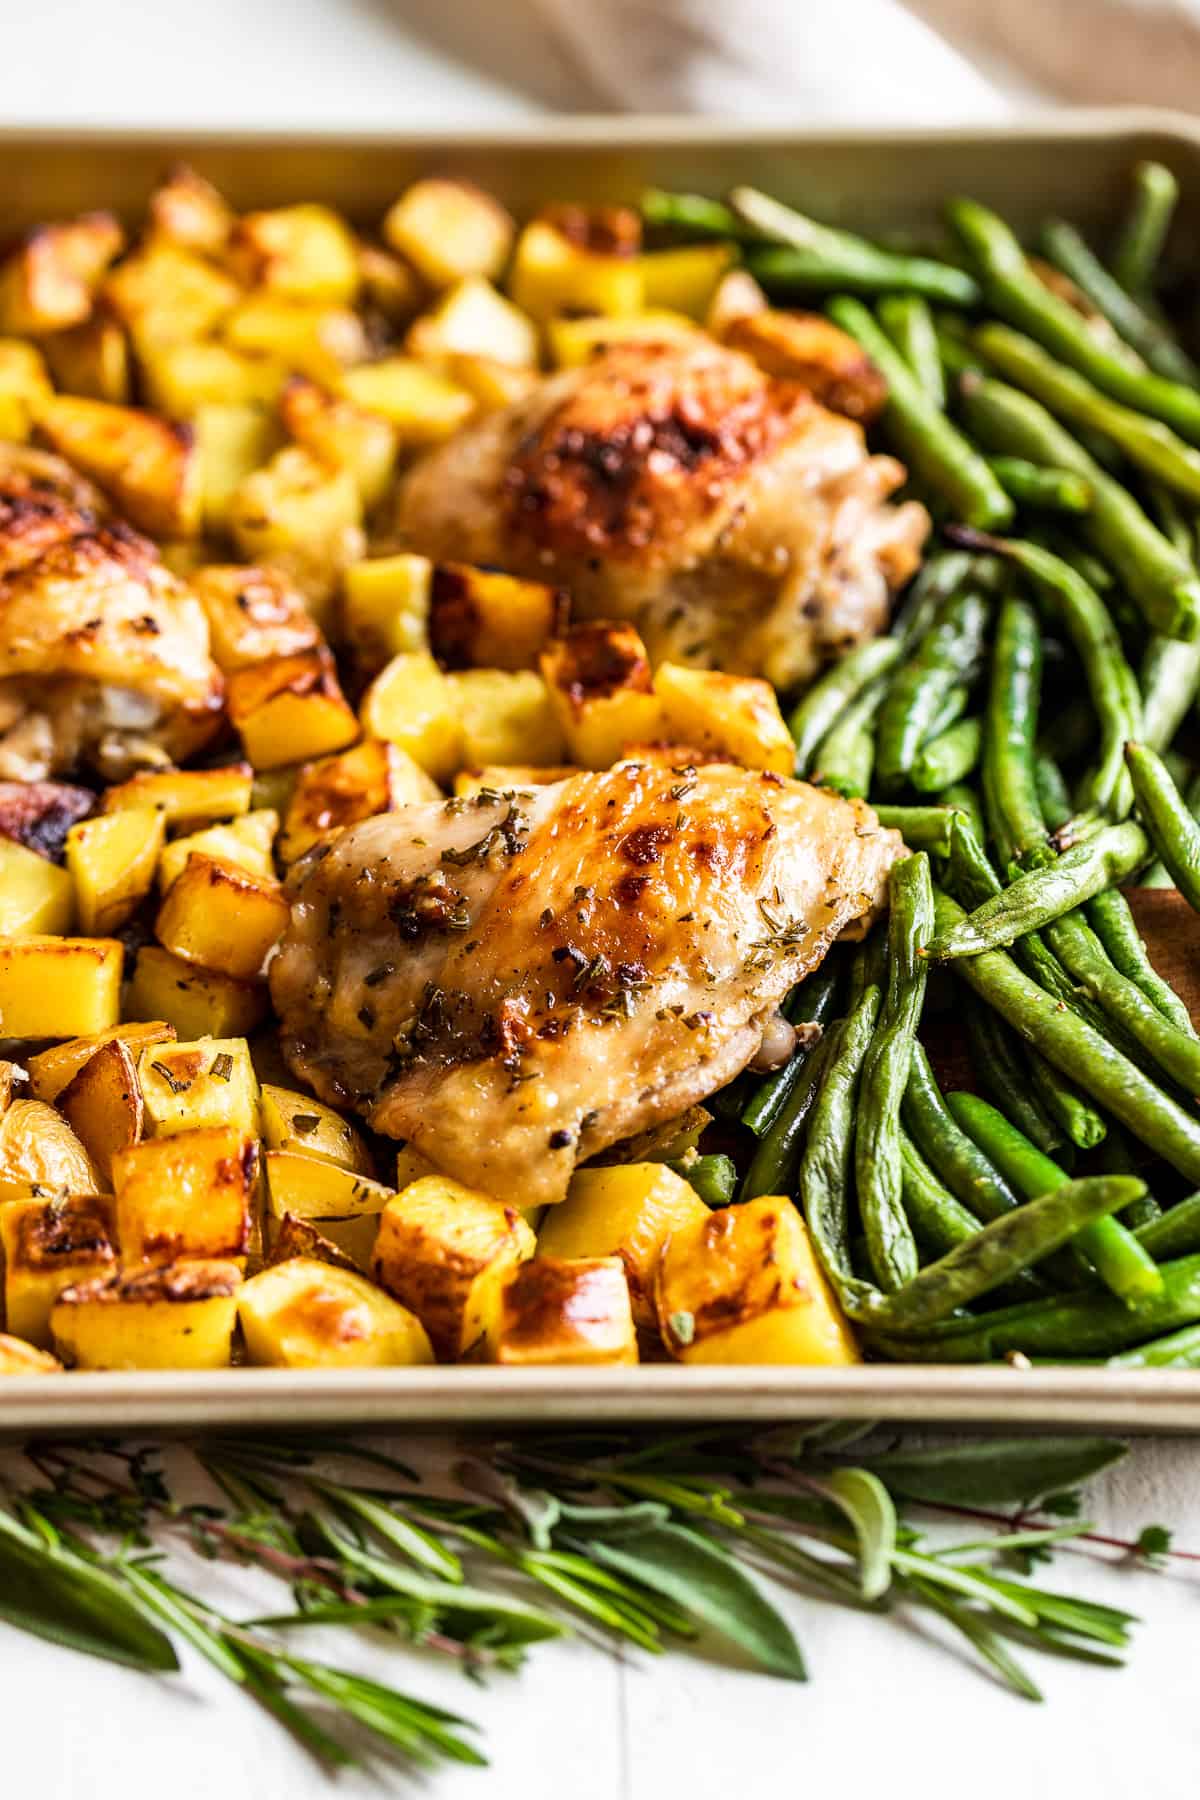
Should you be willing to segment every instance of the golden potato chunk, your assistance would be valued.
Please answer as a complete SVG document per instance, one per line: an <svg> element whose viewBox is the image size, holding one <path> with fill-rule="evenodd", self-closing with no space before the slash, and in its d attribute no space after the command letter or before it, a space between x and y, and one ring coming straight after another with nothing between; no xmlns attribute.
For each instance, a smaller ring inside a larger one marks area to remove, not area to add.
<svg viewBox="0 0 1200 1800"><path fill-rule="evenodd" d="M321 1232L362 1271L369 1270L382 1211L395 1196L395 1190L331 1161L294 1150L268 1150L265 1159L269 1208L273 1221L285 1221L290 1214L303 1221L318 1220Z"/></svg>
<svg viewBox="0 0 1200 1800"><path fill-rule="evenodd" d="M654 688L661 710L665 736L745 767L767 770L786 776L795 772L795 745L781 713L775 691L769 682L755 677L727 675L716 670L702 670L666 662L655 671Z"/></svg>
<svg viewBox="0 0 1200 1800"><path fill-rule="evenodd" d="M446 372L474 398L478 410L485 412L499 410L529 395L537 385L541 377L537 369L517 366L474 354L456 353L445 359Z"/></svg>
<svg viewBox="0 0 1200 1800"><path fill-rule="evenodd" d="M51 1322L55 1350L64 1361L80 1369L103 1370L167 1369L212 1370L230 1365L241 1272L236 1263L222 1260L194 1261L124 1272L66 1288L54 1305Z"/></svg>
<svg viewBox="0 0 1200 1800"><path fill-rule="evenodd" d="M62 1090L57 1101L58 1108L87 1151L97 1171L102 1192L112 1192L114 1158L141 1140L144 1127L144 1107L134 1057L120 1037L112 1037L93 1053Z"/></svg>
<svg viewBox="0 0 1200 1800"><path fill-rule="evenodd" d="M52 1195L63 1193L92 1194L99 1188L99 1176L84 1146L59 1112L41 1100L20 1099L11 1101L0 1120L0 1180L18 1189Z"/></svg>
<svg viewBox="0 0 1200 1800"><path fill-rule="evenodd" d="M128 329L140 359L147 362L164 346L207 336L237 305L241 291L236 282L206 259L177 244L159 241L148 243L113 270L103 285L103 298Z"/></svg>
<svg viewBox="0 0 1200 1800"><path fill-rule="evenodd" d="M145 1046L174 1040L175 1030L162 1020L117 1025L97 1033L52 1046L29 1059L26 1066L33 1098L51 1104L56 1103L61 1092L100 1048L117 1037L124 1042L136 1059Z"/></svg>
<svg viewBox="0 0 1200 1800"><path fill-rule="evenodd" d="M62 1364L50 1353L39 1349L17 1337L0 1333L0 1375L34 1375L61 1372Z"/></svg>
<svg viewBox="0 0 1200 1800"><path fill-rule="evenodd" d="M249 1360L256 1364L291 1368L409 1366L433 1363L433 1351L421 1321L360 1274L300 1255L265 1269L244 1286L239 1295L239 1315Z"/></svg>
<svg viewBox="0 0 1200 1800"><path fill-rule="evenodd" d="M267 955L287 925L291 912L277 881L259 876L231 862L192 852L182 872L170 885L156 918L155 933L162 945L176 956L246 982L260 975Z"/></svg>
<svg viewBox="0 0 1200 1800"><path fill-rule="evenodd" d="M66 866L74 883L75 905L80 928L91 935L107 935L126 923L153 886L154 876L165 835L164 815L144 809L107 812L72 826L66 839Z"/></svg>
<svg viewBox="0 0 1200 1800"><path fill-rule="evenodd" d="M394 655L428 650L428 624L431 602L432 564L426 557L403 553L357 562L346 568L343 585L342 621L358 667L367 674L378 672Z"/></svg>
<svg viewBox="0 0 1200 1800"><path fill-rule="evenodd" d="M164 892L182 874L191 856L195 853L232 863L265 880L274 881L275 873L272 852L273 841L279 825L278 814L272 809L257 809L225 825L213 826L202 831L175 839L163 848L158 862L158 882Z"/></svg>
<svg viewBox="0 0 1200 1800"><path fill-rule="evenodd" d="M345 399L337 398L306 378L296 377L285 387L280 404L281 418L291 437L323 461L351 473L364 508L371 509L382 500L392 483L398 452L396 429L388 420Z"/></svg>
<svg viewBox="0 0 1200 1800"><path fill-rule="evenodd" d="M489 1360L509 1366L565 1365L584 1366L637 1363L639 1355L624 1266L618 1257L567 1260L538 1255L512 1272L502 1284L494 1329L488 1345Z"/></svg>
<svg viewBox="0 0 1200 1800"><path fill-rule="evenodd" d="M261 1126L264 1143L271 1150L294 1151L334 1164L353 1173L368 1175L373 1174L373 1163L365 1142L352 1124L333 1109L300 1092L265 1082L261 1089Z"/></svg>
<svg viewBox="0 0 1200 1800"><path fill-rule="evenodd" d="M295 300L339 305L352 302L360 285L357 247L350 229L334 211L319 204L299 204L246 214L236 223L227 246L231 269L249 287L260 287Z"/></svg>
<svg viewBox="0 0 1200 1800"><path fill-rule="evenodd" d="M33 851L5 837L0 839L0 938L16 938L39 934L61 934L70 930L75 910L75 890L70 873Z"/></svg>
<svg viewBox="0 0 1200 1800"><path fill-rule="evenodd" d="M626 747L664 736L663 712L654 689L648 653L636 628L630 624L598 622L577 625L548 645L539 658L541 673L548 687L559 721L569 760L586 768L606 768L619 759Z"/></svg>
<svg viewBox="0 0 1200 1800"><path fill-rule="evenodd" d="M555 704L543 678L532 669L511 670L480 668L460 671L447 676L463 734L461 756L472 766L510 763L522 758L533 764L560 764L564 753L564 738Z"/></svg>
<svg viewBox="0 0 1200 1800"><path fill-rule="evenodd" d="M448 1179L432 1176L415 1181L386 1205L381 1216L373 1263L374 1279L422 1321L441 1360L455 1360L479 1348L494 1328L501 1289L511 1270L534 1254L536 1243L532 1230L515 1210Z"/></svg>
<svg viewBox="0 0 1200 1800"><path fill-rule="evenodd" d="M653 1327L656 1322L654 1291L658 1261L665 1243L675 1231L703 1226L710 1212L691 1186L663 1163L635 1163L579 1169L573 1177L565 1201L548 1208L538 1234L538 1258L566 1259L618 1257L625 1271L635 1320L642 1327Z"/></svg>
<svg viewBox="0 0 1200 1800"><path fill-rule="evenodd" d="M117 1234L125 1266L141 1262L169 1263L181 1258L240 1258L246 1255L256 1234L260 1184L259 1150L255 1140L227 1127L203 1127L133 1144L116 1152L112 1166Z"/></svg>
<svg viewBox="0 0 1200 1800"><path fill-rule="evenodd" d="M201 520L200 465L195 453L194 434L186 427L138 409L85 398L57 396L39 408L38 429L49 445L107 493L118 510L137 528L160 537L188 537L199 531Z"/></svg>
<svg viewBox="0 0 1200 1800"><path fill-rule="evenodd" d="M200 340L167 345L153 352L145 364L145 380L148 396L156 408L179 420L193 419L202 407L213 405L238 405L273 406L278 400L288 376L285 365L276 360L235 350L216 341Z"/></svg>
<svg viewBox="0 0 1200 1800"><path fill-rule="evenodd" d="M106 789L103 809L108 813L140 808L160 812L168 824L175 827L199 826L245 814L250 808L253 772L249 764L240 763L214 769L138 773L125 782Z"/></svg>
<svg viewBox="0 0 1200 1800"><path fill-rule="evenodd" d="M437 781L446 781L463 759L465 747L461 720L454 690L431 656L416 652L396 655L372 682L361 705L362 727L367 736L397 744Z"/></svg>
<svg viewBox="0 0 1200 1800"><path fill-rule="evenodd" d="M455 432L475 410L475 399L466 389L446 375L413 357L391 356L374 363L365 363L344 372L340 384L342 393L362 409L381 416L393 425L400 445L418 448L441 442Z"/></svg>
<svg viewBox="0 0 1200 1800"><path fill-rule="evenodd" d="M241 1038L202 1038L193 1042L182 1041L143 1048L138 1060L138 1074L145 1104L147 1135L163 1137L207 1127L224 1127L245 1138L259 1138L258 1082L246 1042Z"/></svg>
<svg viewBox="0 0 1200 1800"><path fill-rule="evenodd" d="M215 256L224 249L234 225L235 215L214 186L189 167L181 164L173 168L152 194L149 203L149 223L152 236L201 253Z"/></svg>
<svg viewBox="0 0 1200 1800"><path fill-rule="evenodd" d="M62 392L115 404L127 404L132 397L132 373L128 338L121 324L99 305L88 320L68 330L54 333L44 340L44 353L57 386Z"/></svg>
<svg viewBox="0 0 1200 1800"><path fill-rule="evenodd" d="M0 332L21 336L35 336L72 327L89 317L95 290L106 268L121 249L125 235L112 213L94 212L68 222L41 226L32 230L0 266Z"/></svg>
<svg viewBox="0 0 1200 1800"><path fill-rule="evenodd" d="M374 243L360 243L358 247L358 262L362 301L393 328L403 326L419 309L426 292L423 284L409 264L391 252Z"/></svg>
<svg viewBox="0 0 1200 1800"><path fill-rule="evenodd" d="M281 445L282 436L276 417L254 404L202 404L192 419L199 465L204 530L221 536L227 534L233 500L247 478L270 461Z"/></svg>
<svg viewBox="0 0 1200 1800"><path fill-rule="evenodd" d="M676 247L644 253L640 258L644 303L648 309L665 308L699 322L705 322L721 282L735 259L734 247L723 242Z"/></svg>
<svg viewBox="0 0 1200 1800"><path fill-rule="evenodd" d="M453 792L456 797L468 797L485 789L500 793L552 784L580 772L577 766L564 764L541 766L522 764L504 764L500 765L485 765L462 770L454 777Z"/></svg>
<svg viewBox="0 0 1200 1800"><path fill-rule="evenodd" d="M658 1270L656 1299L660 1330L667 1348L675 1358L689 1363L850 1365L860 1360L854 1337L815 1258L801 1217L788 1198L766 1196L711 1213L707 1219L673 1232L664 1249Z"/></svg>
<svg viewBox="0 0 1200 1800"><path fill-rule="evenodd" d="M439 799L442 793L430 776L399 745L368 739L346 751L302 766L291 793L278 851L284 863L290 863L328 833L415 801Z"/></svg>
<svg viewBox="0 0 1200 1800"><path fill-rule="evenodd" d="M472 275L494 280L504 267L513 241L514 224L505 209L489 194L467 182L442 178L426 178L411 185L388 211L381 232L388 245L404 257L433 288L444 288Z"/></svg>
<svg viewBox="0 0 1200 1800"><path fill-rule="evenodd" d="M362 320L347 307L305 303L260 290L241 301L225 319L221 330L225 341L236 349L270 357L291 371L303 374L325 386L336 387L344 369L360 361L368 354L368 339Z"/></svg>
<svg viewBox="0 0 1200 1800"><path fill-rule="evenodd" d="M481 357L507 366L534 368L538 359L538 335L534 323L480 275L464 279L448 290L433 308L417 317L407 333L406 347L413 355L437 362L458 355Z"/></svg>
<svg viewBox="0 0 1200 1800"><path fill-rule="evenodd" d="M277 657L294 655L320 646L320 633L299 592L278 569L243 565L208 565L197 572L190 583L209 620L212 657L224 671L231 672Z"/></svg>
<svg viewBox="0 0 1200 1800"><path fill-rule="evenodd" d="M429 648L442 667L450 670L474 667L514 671L536 669L539 655L567 623L568 597L562 589L463 564L445 563L433 568L428 601Z"/></svg>
<svg viewBox="0 0 1200 1800"><path fill-rule="evenodd" d="M255 1028L265 1016L268 1003L263 984L235 980L226 975L190 964L157 945L147 945L138 951L129 992L129 1010L140 1016L155 1015L169 1020L172 1035L177 1033L186 1039L243 1037Z"/></svg>
<svg viewBox="0 0 1200 1800"><path fill-rule="evenodd" d="M626 342L652 344L669 343L696 337L700 328L684 315L660 309L612 318L602 316L554 319L547 321L546 333L551 359L557 368L574 368L586 363L599 351L609 346Z"/></svg>
<svg viewBox="0 0 1200 1800"><path fill-rule="evenodd" d="M323 644L312 651L276 657L230 674L227 686L227 711L254 769L261 770L310 759L346 748L359 737L359 723L342 693L332 655Z"/></svg>
<svg viewBox="0 0 1200 1800"><path fill-rule="evenodd" d="M750 356L767 375L798 381L808 388L818 401L831 410L867 424L878 418L887 400L887 382L857 341L821 314L768 310L757 311L731 322L725 333L726 343Z"/></svg>
<svg viewBox="0 0 1200 1800"><path fill-rule="evenodd" d="M51 1311L60 1294L75 1283L109 1273L116 1265L111 1202L95 1195L70 1195L44 1199L18 1200L0 1208L0 1244L3 1248L5 1315L8 1331L42 1348L51 1346Z"/></svg>
<svg viewBox="0 0 1200 1800"><path fill-rule="evenodd" d="M0 942L0 1036L18 1038L72 1038L105 1029L118 1023L124 947L118 940L33 936Z"/></svg>
<svg viewBox="0 0 1200 1800"><path fill-rule="evenodd" d="M36 414L53 391L42 352L35 346L16 339L0 339L0 440L23 443L29 438Z"/></svg>
<svg viewBox="0 0 1200 1800"><path fill-rule="evenodd" d="M277 1224L268 1262L269 1267L296 1257L304 1257L361 1274L361 1266L318 1230L314 1224L290 1212Z"/></svg>
<svg viewBox="0 0 1200 1800"><path fill-rule="evenodd" d="M640 259L635 255L593 249L574 241L557 225L541 218L526 226L517 242L508 284L515 306L536 320L545 321L559 314L598 314L627 317L645 310L644 283Z"/></svg>
<svg viewBox="0 0 1200 1800"><path fill-rule="evenodd" d="M229 528L235 544L247 561L271 564L290 578L322 628L327 628L344 568L363 555L362 504L354 475L347 469L332 466L295 444L277 452L266 465L247 476L229 503Z"/></svg>

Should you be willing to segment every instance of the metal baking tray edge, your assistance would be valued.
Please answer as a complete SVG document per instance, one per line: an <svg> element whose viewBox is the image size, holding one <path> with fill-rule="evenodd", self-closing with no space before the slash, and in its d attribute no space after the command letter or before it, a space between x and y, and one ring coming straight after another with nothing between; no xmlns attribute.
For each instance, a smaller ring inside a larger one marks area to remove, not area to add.
<svg viewBox="0 0 1200 1800"><path fill-rule="evenodd" d="M647 183L718 190L737 181L758 183L824 217L870 228L928 224L945 194L970 190L1021 224L1058 211L1096 227L1114 219L1131 162L1152 154L1172 164L1182 184L1177 248L1200 255L1200 119L1150 109L1040 114L1021 124L984 128L811 132L698 119L554 118L498 128L394 134L35 130L0 128L0 237L60 213L106 207L135 218L163 167L184 159L214 179L240 208L319 198L362 220L377 217L401 185L424 171L452 172L479 179L519 211L550 198L634 199ZM318 1424L365 1427L495 1427L856 1417L924 1424L1069 1426L1137 1431L1200 1432L1200 1372L1113 1372L1097 1369L877 1365L850 1369L649 1366L598 1370L461 1368L301 1371L142 1372L5 1378L0 1383L0 1434L52 1431L262 1429Z"/></svg>

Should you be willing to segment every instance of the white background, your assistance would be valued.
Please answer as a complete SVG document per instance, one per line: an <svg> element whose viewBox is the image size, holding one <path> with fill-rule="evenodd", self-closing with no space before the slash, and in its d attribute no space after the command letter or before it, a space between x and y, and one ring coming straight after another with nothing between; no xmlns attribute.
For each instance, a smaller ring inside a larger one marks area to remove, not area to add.
<svg viewBox="0 0 1200 1800"><path fill-rule="evenodd" d="M954 1800L1046 1800L1191 1799L1200 1769L1200 1702L1197 1689L1198 1564L1155 1575L1063 1556L1053 1579L1145 1615L1129 1671L1121 1674L1035 1659L1048 1704L1038 1708L1005 1695L924 1626L868 1620L808 1601L786 1600L810 1663L811 1682L795 1687L692 1656L619 1658L578 1645L537 1648L524 1674L478 1690L426 1657L336 1646L397 1685L461 1710L484 1725L490 1772L446 1771L421 1786L437 1800L487 1794L489 1800L716 1800L768 1791ZM518 117L540 105L584 107L594 98L582 76L531 29L527 12L496 0L409 0L405 18L377 0L165 0L152 5L88 5L68 0L1 1L0 123L404 127ZM332 1787L276 1727L191 1657L182 1677L160 1682L73 1657L0 1627L0 1717L5 1793L62 1800L297 1799ZM1123 1467L1096 1485L1092 1499L1101 1528L1128 1533L1154 1518L1175 1526L1179 1544L1200 1550L1200 1463L1188 1444L1141 1445ZM413 1790L402 1777L341 1776L340 1795ZM251 1575L214 1573L235 1610L259 1604ZM16 1456L0 1454L0 1474L20 1472ZM453 50L469 41L469 65Z"/></svg>

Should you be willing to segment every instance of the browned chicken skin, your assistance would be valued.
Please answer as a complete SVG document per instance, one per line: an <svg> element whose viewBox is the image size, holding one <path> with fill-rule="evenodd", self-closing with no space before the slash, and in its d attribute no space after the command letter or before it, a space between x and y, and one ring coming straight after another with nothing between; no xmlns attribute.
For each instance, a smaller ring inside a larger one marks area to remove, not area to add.
<svg viewBox="0 0 1200 1800"><path fill-rule="evenodd" d="M523 1207L561 1198L576 1162L685 1109L728 1081L757 1054L782 998L821 959L834 938L874 912L902 843L863 803L771 775L719 764L693 769L629 762L539 789L418 805L364 822L304 858L293 873L293 918L270 972L287 1061L329 1101L357 1106L379 1131L411 1141L448 1174Z"/></svg>
<svg viewBox="0 0 1200 1800"><path fill-rule="evenodd" d="M698 335L692 340L614 345L581 368L550 376L533 394L467 428L415 466L401 486L396 524L405 545L437 558L475 562L566 584L579 616L628 618L638 625L656 662L666 658L765 676L781 688L795 685L850 645L877 633L886 622L890 592L914 571L929 520L918 503L886 504L905 476L901 465L889 457L868 455L859 425L824 409L800 383L765 376L749 358Z"/></svg>
<svg viewBox="0 0 1200 1800"><path fill-rule="evenodd" d="M4 445L0 449L0 779L38 780L86 761L113 780L139 765L181 760L205 744L220 722L222 678L209 656L209 629L201 606L163 566L154 545L124 525L108 519L96 492L56 456Z"/></svg>

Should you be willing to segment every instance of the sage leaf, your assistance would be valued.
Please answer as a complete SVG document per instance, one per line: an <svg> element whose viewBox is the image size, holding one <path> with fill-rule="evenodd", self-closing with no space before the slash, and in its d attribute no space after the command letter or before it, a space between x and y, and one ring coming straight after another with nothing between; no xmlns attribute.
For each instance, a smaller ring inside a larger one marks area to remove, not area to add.
<svg viewBox="0 0 1200 1800"><path fill-rule="evenodd" d="M897 1498L933 1504L964 1505L1022 1504L1087 1479L1125 1457L1126 1447L1111 1439L988 1440L960 1445L944 1445L925 1450L889 1452L870 1459L868 1466Z"/></svg>
<svg viewBox="0 0 1200 1800"><path fill-rule="evenodd" d="M859 1578L862 1597L869 1602L881 1598L890 1585L897 1526L895 1507L886 1487L872 1471L857 1468L835 1470L826 1484L853 1526L859 1545Z"/></svg>

